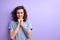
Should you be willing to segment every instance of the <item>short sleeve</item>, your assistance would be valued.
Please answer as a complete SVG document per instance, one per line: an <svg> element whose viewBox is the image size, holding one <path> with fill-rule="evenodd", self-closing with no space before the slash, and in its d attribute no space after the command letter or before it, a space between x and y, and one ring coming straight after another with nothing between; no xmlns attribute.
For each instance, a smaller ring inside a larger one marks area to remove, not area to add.
<svg viewBox="0 0 60 40"><path fill-rule="evenodd" d="M32 26L31 22L28 22L28 27L27 25L28 29L27 27L28 30L32 30Z"/></svg>
<svg viewBox="0 0 60 40"><path fill-rule="evenodd" d="M9 30L12 29L13 29L13 24L12 20L9 24Z"/></svg>

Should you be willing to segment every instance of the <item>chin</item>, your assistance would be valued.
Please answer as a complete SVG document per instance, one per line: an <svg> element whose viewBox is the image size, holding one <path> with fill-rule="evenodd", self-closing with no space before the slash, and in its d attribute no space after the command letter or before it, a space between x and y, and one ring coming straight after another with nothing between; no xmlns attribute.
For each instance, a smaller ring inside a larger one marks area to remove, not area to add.
<svg viewBox="0 0 60 40"><path fill-rule="evenodd" d="M22 18L23 17L19 17L18 19Z"/></svg>

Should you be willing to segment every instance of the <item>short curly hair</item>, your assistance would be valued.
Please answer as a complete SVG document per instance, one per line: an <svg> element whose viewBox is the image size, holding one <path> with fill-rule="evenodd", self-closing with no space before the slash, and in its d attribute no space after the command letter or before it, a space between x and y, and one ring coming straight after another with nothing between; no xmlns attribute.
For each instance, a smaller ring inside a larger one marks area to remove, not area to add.
<svg viewBox="0 0 60 40"><path fill-rule="evenodd" d="M18 6L11 12L12 16L12 19L15 21L17 21L18 17L17 19L17 13L16 15L17 11L17 10L22 9L23 9L24 13L24 18L23 16L24 21L23 19L24 23L27 19L27 13L25 8L23 7L25 6Z"/></svg>

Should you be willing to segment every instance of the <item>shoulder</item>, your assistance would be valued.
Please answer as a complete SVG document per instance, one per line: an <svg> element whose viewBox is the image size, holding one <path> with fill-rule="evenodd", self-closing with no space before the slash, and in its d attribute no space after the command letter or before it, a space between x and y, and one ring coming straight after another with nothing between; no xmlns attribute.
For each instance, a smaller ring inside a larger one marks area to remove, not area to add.
<svg viewBox="0 0 60 40"><path fill-rule="evenodd" d="M16 23L13 19L12 21L11 19L10 24L12 24Z"/></svg>
<svg viewBox="0 0 60 40"><path fill-rule="evenodd" d="M31 20L26 20L25 23L30 24L31 22Z"/></svg>
<svg viewBox="0 0 60 40"><path fill-rule="evenodd" d="M27 20L24 24L28 26L28 27L32 27L32 25L31 20Z"/></svg>
<svg viewBox="0 0 60 40"><path fill-rule="evenodd" d="M15 23L16 25L15 21L11 20L10 19L9 28L10 29L15 29L16 27L16 26Z"/></svg>
<svg viewBox="0 0 60 40"><path fill-rule="evenodd" d="M27 29L30 30L28 29L32 29L32 27L31 20L27 20L25 24L27 25Z"/></svg>

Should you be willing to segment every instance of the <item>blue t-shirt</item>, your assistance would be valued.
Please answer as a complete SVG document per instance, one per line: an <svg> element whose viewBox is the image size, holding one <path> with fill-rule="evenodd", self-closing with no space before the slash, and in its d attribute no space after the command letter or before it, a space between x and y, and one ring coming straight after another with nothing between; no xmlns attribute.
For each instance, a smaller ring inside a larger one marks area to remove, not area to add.
<svg viewBox="0 0 60 40"><path fill-rule="evenodd" d="M13 40L28 40L28 38L26 37L24 32L21 27L20 28L16 36ZM17 26L17 22L16 22L12 20L11 21L9 25L9 28L10 30L13 29L15 30ZM32 28L32 26L30 22L28 21L24 21L26 22L23 22L27 30L33 29Z"/></svg>

